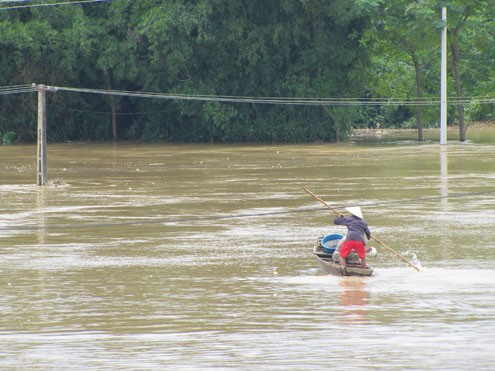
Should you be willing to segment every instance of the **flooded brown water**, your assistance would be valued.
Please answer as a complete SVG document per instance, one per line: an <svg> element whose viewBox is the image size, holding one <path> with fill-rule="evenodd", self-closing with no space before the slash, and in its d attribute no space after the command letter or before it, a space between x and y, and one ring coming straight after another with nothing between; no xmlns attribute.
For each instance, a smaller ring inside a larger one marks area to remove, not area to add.
<svg viewBox="0 0 495 371"><path fill-rule="evenodd" d="M361 141L336 145L256 146L214 146L102 144L49 144L48 158L50 186L35 187L35 146L0 146L0 368L6 370L98 370L107 369L130 370L247 370L256 367L263 370L450 369L492 369L495 361L492 345L495 334L495 145L478 143L440 145L410 141L371 144ZM364 278L326 276L319 273L311 250L319 235L343 230L331 224L334 215L301 190L305 186L337 208L360 205L374 235L404 256L422 265L419 273L377 244L379 256L368 260L375 268L375 276Z"/></svg>

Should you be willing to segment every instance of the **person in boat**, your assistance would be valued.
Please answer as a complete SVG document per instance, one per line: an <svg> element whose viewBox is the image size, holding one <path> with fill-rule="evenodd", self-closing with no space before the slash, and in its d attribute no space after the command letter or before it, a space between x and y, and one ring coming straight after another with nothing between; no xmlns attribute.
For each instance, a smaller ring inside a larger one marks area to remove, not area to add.
<svg viewBox="0 0 495 371"><path fill-rule="evenodd" d="M338 243L334 252L332 255L332 259L335 263L340 264L340 250L343 245L345 241L347 236L344 236ZM351 251L347 257L346 258L346 262L349 264L360 264L360 260L359 257L355 251Z"/></svg>
<svg viewBox="0 0 495 371"><path fill-rule="evenodd" d="M371 237L371 233L367 224L364 220L360 207L349 207L345 209L352 215L347 217L341 214L333 220L335 225L345 225L348 229L345 241L340 249L340 264L345 267L346 265L346 259L353 249L356 252L361 260L361 264L363 268L366 268L366 250L365 246L366 244L365 235L369 241Z"/></svg>

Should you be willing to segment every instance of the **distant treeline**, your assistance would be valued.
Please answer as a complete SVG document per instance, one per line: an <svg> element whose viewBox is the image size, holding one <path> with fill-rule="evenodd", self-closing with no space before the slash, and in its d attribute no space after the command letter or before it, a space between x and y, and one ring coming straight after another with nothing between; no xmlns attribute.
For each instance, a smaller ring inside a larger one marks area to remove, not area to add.
<svg viewBox="0 0 495 371"><path fill-rule="evenodd" d="M440 90L440 37L442 27L441 8L448 7L449 49L449 122L464 125L464 121L493 119L493 106L479 97L492 97L495 84L495 0L189 0L117 0L58 6L29 6L35 4L61 3L54 0L33 0L14 7L6 1L0 5L0 88L36 83L56 86L138 92L169 93L196 96L328 98L342 98L333 105L243 103L145 98L60 91L46 94L48 135L49 141L106 140L116 139L127 140L190 142L287 142L336 141L344 139L353 128L376 127L417 127L420 138L422 126L439 125L439 105L426 102L438 99ZM0 94L0 136L19 142L36 141L37 97L35 93L6 94ZM354 99L383 102L383 98L394 98L395 104L352 104Z"/></svg>

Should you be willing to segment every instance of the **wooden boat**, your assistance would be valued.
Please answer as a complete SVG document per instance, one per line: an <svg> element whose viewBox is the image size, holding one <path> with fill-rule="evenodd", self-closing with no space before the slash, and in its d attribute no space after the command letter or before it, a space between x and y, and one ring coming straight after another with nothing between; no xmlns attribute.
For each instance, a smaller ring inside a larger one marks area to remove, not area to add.
<svg viewBox="0 0 495 371"><path fill-rule="evenodd" d="M322 239L326 239L324 237L317 239L319 240L314 248L314 254L317 260L320 270L325 273L330 274L344 276L371 276L373 272L373 267L367 265L367 268L362 268L361 263L357 263L347 262L346 268L338 263L333 261L332 256L331 249L328 248L328 245L322 246Z"/></svg>

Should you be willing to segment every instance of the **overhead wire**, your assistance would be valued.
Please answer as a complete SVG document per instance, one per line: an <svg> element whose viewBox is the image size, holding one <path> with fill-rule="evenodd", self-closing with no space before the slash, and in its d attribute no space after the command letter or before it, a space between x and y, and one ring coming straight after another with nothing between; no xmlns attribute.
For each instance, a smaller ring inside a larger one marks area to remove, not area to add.
<svg viewBox="0 0 495 371"><path fill-rule="evenodd" d="M176 100L183 100L227 103L241 103L264 104L289 105L304 105L308 106L312 105L325 106L359 106L366 105L370 106L383 105L394 105L427 106L438 105L442 102L438 99L425 98L421 99L377 98L379 99L365 98L315 98L293 97L259 97L237 96L211 95L198 95L127 91L97 89L47 86L46 88L52 91L61 91L83 93L145 98ZM461 103L466 104L475 101L480 104L490 104L495 103L495 97L473 97L469 98L455 98L447 101L451 104L457 104Z"/></svg>
<svg viewBox="0 0 495 371"><path fill-rule="evenodd" d="M0 87L0 95L7 95L14 94L31 92L35 91L35 88L31 85L16 85L12 86L6 86Z"/></svg>
<svg viewBox="0 0 495 371"><path fill-rule="evenodd" d="M3 95L38 91L42 89L52 92L63 91L67 92L119 96L156 99L196 101L226 103L240 103L261 104L284 105L325 106L369 106L390 105L395 106L399 105L408 106L436 106L442 102L438 99L424 98L420 99L382 98L354 98L340 97L336 98L306 97L261 97L239 96L211 95L202 95L147 92L82 88L51 86L34 84L30 85L9 86L0 87L0 95ZM466 104L474 102L481 104L491 104L495 103L495 97L488 97L476 97L454 98L448 100L447 104Z"/></svg>
<svg viewBox="0 0 495 371"><path fill-rule="evenodd" d="M78 1L63 2L51 3L31 4L23 5L19 5L4 7L0 7L0 10L18 9L31 8L43 7L52 6L57 6L73 4L84 4L91 3L104 2L108 2L111 0L82 0ZM0 4L4 3L15 2L22 2L20 1L4 0L0 0ZM27 1L22 1L25 2L29 2Z"/></svg>

